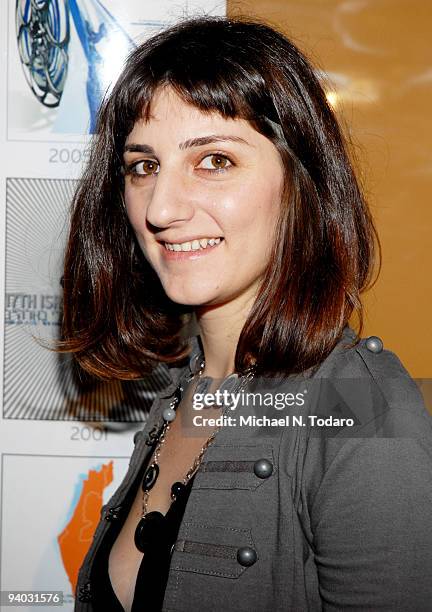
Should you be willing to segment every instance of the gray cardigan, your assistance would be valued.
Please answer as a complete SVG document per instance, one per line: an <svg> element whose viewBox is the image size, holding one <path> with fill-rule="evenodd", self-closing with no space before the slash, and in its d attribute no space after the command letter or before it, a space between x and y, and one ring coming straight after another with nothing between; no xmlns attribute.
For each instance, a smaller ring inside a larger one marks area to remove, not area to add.
<svg viewBox="0 0 432 612"><path fill-rule="evenodd" d="M203 612L354 611L432 611L432 419L426 411L420 393L397 357L373 337L352 346L355 335L347 326L339 343L308 381L292 378L291 383L311 395L299 410L307 422L275 426L222 427L207 450L195 478L172 555L163 611ZM172 383L153 403L146 426L135 438L135 447L125 479L106 506L79 574L75 611L92 612L92 561L111 522L128 513L123 503L151 448L151 430L162 423L162 411L168 405L179 380L189 372L188 368L171 368ZM354 427L322 427L308 416L320 414L324 418L353 418ZM257 381L255 390L265 383Z"/></svg>

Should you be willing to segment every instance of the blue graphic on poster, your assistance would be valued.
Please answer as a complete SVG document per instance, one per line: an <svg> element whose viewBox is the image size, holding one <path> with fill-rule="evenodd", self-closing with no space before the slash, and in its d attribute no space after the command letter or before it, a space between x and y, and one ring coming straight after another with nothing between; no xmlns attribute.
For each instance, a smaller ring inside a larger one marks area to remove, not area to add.
<svg viewBox="0 0 432 612"><path fill-rule="evenodd" d="M7 110L8 140L59 141L86 141L85 135L94 134L98 107L103 97L118 77L127 56L136 45L181 18L197 14L225 14L225 0L182 0L174 3L170 0L161 0L152 4L135 0L126 2L119 0L9 0L8 37L8 105Z"/></svg>
<svg viewBox="0 0 432 612"><path fill-rule="evenodd" d="M97 113L102 96L109 84L105 81L104 62L109 48L123 51L123 56L134 47L133 41L112 15L99 0L89 0L79 3L75 0L17 0L16 11L16 19L17 41L20 59L29 86L40 103L48 107L59 106L68 75L70 32L72 23L76 31L87 65L86 93L90 120L89 125L89 132L94 133Z"/></svg>

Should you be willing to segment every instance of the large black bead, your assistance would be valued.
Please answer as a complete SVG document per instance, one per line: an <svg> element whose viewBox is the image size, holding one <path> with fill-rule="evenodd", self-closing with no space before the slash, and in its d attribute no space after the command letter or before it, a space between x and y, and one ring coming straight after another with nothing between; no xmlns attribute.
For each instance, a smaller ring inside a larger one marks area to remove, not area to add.
<svg viewBox="0 0 432 612"><path fill-rule="evenodd" d="M157 511L153 511L146 514L139 522L135 531L134 541L138 550L145 553L149 546L150 547L165 543L167 536L166 519L164 515Z"/></svg>
<svg viewBox="0 0 432 612"><path fill-rule="evenodd" d="M171 487L171 497L176 498L184 492L186 488L186 485L181 482L177 481L176 483L175 481Z"/></svg>
<svg viewBox="0 0 432 612"><path fill-rule="evenodd" d="M142 486L142 491L149 491L155 484L159 474L159 466L156 464L151 464L147 469L144 475Z"/></svg>

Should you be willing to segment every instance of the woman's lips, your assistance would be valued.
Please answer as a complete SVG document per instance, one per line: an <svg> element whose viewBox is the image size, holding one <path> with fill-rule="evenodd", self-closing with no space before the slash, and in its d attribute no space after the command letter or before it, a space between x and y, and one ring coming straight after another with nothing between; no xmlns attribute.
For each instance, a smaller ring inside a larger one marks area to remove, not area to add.
<svg viewBox="0 0 432 612"><path fill-rule="evenodd" d="M197 259L209 254L218 249L224 241L224 240L221 236L219 244L210 245L208 244L205 248L201 248L196 250L180 251L168 250L165 245L165 243L160 243L161 248L163 253L163 257L168 260L186 260Z"/></svg>

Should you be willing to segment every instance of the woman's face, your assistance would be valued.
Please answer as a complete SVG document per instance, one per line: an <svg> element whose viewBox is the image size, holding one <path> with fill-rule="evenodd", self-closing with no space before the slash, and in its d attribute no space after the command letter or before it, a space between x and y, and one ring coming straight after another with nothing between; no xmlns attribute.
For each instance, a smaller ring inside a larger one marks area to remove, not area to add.
<svg viewBox="0 0 432 612"><path fill-rule="evenodd" d="M125 198L127 213L145 257L157 273L167 295L177 303L199 306L213 306L235 300L244 304L253 299L267 265L278 215L283 181L283 165L277 149L268 139L253 129L244 119L224 119L219 113L206 114L182 101L173 90L166 88L158 91L152 102L149 122L137 121L125 144L124 159L126 171Z"/></svg>

